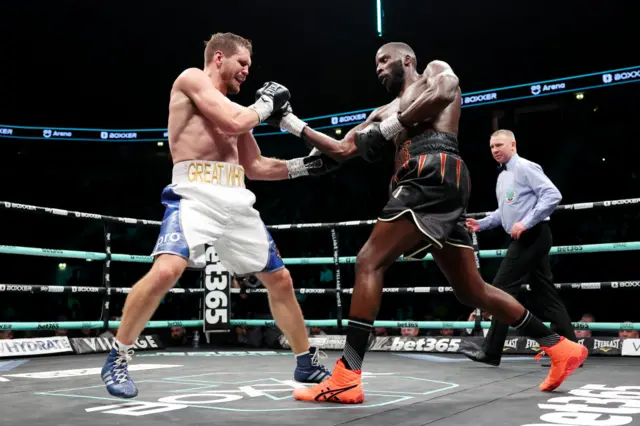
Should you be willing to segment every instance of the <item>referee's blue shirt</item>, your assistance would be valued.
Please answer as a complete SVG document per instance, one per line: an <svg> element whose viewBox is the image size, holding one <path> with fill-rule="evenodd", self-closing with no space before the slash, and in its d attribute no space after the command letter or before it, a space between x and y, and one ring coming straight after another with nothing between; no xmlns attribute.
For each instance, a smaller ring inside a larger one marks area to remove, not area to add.
<svg viewBox="0 0 640 426"><path fill-rule="evenodd" d="M496 188L496 195L498 202L498 209L479 221L480 231L491 229L501 225L509 235L514 224L521 221L528 230L542 221L547 221L562 199L562 195L558 189L544 173L540 165L514 154L505 165L506 169L502 170L498 177Z"/></svg>

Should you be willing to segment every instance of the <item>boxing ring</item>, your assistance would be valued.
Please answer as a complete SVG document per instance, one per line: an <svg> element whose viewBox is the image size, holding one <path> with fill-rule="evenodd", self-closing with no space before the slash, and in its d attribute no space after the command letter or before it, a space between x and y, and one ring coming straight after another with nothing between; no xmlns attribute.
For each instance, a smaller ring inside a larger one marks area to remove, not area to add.
<svg viewBox="0 0 640 426"><path fill-rule="evenodd" d="M110 424L134 416L139 423L170 424L179 421L192 424L216 421L237 424L278 424L421 425L425 424L458 425L469 421L479 425L608 424L616 426L640 421L640 374L628 374L640 367L640 339L583 339L593 356L553 394L544 394L536 388L548 372L532 359L541 349L531 340L522 337L505 342L505 356L499 368L473 363L456 353L461 339L442 337L417 338L378 337L372 341L364 366L365 403L357 406L311 405L292 400L291 389L305 385L292 381L293 361L286 340L282 342L282 350L214 351L203 348L184 352L165 350L148 336L136 344L140 350L130 368L141 392L138 398L130 402L108 396L98 374L109 346L84 352L79 344L56 338L18 339L26 342L0 341L0 398L6 423L51 424ZM47 293L99 294L102 298L102 317L94 321L32 322L0 322L0 331L115 329L121 322L111 320L110 305L113 296L128 294L130 288L111 285L112 262L153 263L148 255L112 253L111 228L115 223L159 227L159 221L119 217L0 201L0 210L101 222L104 227L104 252L96 252L0 245L0 254L103 261L102 287L61 286L0 283L0 293ZM338 235L348 228L372 226L375 220L341 222L271 225L268 230L286 232L316 230L330 231L333 257L283 258L285 265L331 265L334 271L335 288L295 288L297 294L335 297L336 319L305 320L307 326L336 327L341 331L346 325L343 297L353 291L342 286L340 266L355 263L355 256L341 256ZM158 329L176 326L201 328L207 334L240 326L275 326L272 320L231 319L212 325L204 312L211 306L203 270L200 288L172 288L170 294L202 297L199 320L149 321L145 329ZM388 328L415 327L423 329L485 329L491 326L478 315L476 321L401 321L377 320L374 326ZM640 241L552 247L551 255L632 251L640 250ZM556 283L560 290L640 289L638 281ZM619 208L640 204L640 198L561 205L556 211ZM573 322L575 329L601 331L640 330L640 323L599 322ZM385 287L384 294L419 295L454 293L449 286ZM312 343L329 352L328 367L340 356L345 336L310 337ZM472 234L478 268L480 259L503 258L507 250L480 249L476 234ZM226 296L267 293L263 288L229 288ZM398 262L433 261L431 254L421 259L398 258ZM490 212L468 214L478 219ZM293 412L294 416L278 417L277 413ZM11 372L2 368L12 362ZM528 355L513 357L509 353ZM267 417L259 413L275 413Z"/></svg>

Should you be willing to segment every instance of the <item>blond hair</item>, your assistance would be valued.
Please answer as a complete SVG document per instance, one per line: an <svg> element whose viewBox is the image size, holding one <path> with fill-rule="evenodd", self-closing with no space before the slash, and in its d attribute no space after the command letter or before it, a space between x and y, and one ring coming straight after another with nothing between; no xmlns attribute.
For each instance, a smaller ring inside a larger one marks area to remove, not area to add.
<svg viewBox="0 0 640 426"><path fill-rule="evenodd" d="M205 60L205 66L209 64L211 61L215 52L220 51L226 56L230 56L236 53L241 46L248 50L250 55L252 54L252 45L251 41L233 33L228 32L226 33L214 33L211 37L205 44L206 45L204 54Z"/></svg>

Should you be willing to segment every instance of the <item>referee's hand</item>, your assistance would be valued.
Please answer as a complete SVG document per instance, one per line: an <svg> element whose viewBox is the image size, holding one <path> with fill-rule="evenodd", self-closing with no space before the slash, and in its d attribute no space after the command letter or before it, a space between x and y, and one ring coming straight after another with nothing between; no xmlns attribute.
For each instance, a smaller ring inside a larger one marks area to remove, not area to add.
<svg viewBox="0 0 640 426"><path fill-rule="evenodd" d="M527 229L521 222L516 222L513 226L511 230L511 235L513 239L518 240L523 232Z"/></svg>
<svg viewBox="0 0 640 426"><path fill-rule="evenodd" d="M471 218L467 218L466 221L466 225L469 231L472 232L477 232L480 230L480 226L477 220Z"/></svg>

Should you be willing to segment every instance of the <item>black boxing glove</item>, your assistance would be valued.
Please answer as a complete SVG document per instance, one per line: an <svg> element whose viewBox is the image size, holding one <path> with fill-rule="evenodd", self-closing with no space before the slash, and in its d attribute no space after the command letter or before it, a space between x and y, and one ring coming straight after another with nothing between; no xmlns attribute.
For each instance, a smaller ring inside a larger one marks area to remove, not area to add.
<svg viewBox="0 0 640 426"><path fill-rule="evenodd" d="M275 82L266 82L261 89L256 90L256 102L247 108L255 110L259 117L259 121L262 123L275 111L283 107L290 99L290 94L288 89L284 86Z"/></svg>
<svg viewBox="0 0 640 426"><path fill-rule="evenodd" d="M286 102L283 107L272 113L270 117L266 121L269 125L288 132L296 136L300 137L303 130L308 124L300 120L292 111L291 103Z"/></svg>
<svg viewBox="0 0 640 426"><path fill-rule="evenodd" d="M381 122L377 123L373 123L356 132L355 137L355 144L359 154L368 162L372 162L377 161L383 157L388 152L395 152L395 146L390 140L405 128L398 119L398 114L394 114Z"/></svg>
<svg viewBox="0 0 640 426"><path fill-rule="evenodd" d="M339 164L337 161L315 149L308 156L285 161L288 170L289 178L292 179L304 176L318 176L326 174L338 168Z"/></svg>

